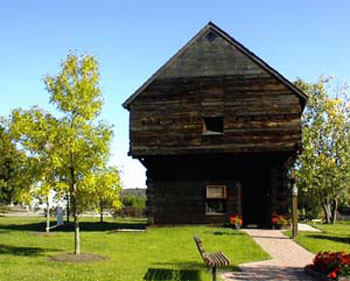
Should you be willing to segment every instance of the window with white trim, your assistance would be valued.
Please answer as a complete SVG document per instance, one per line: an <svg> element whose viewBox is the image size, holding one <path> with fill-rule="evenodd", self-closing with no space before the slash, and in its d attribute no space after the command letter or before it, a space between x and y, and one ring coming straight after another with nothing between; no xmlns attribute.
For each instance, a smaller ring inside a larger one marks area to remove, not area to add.
<svg viewBox="0 0 350 281"><path fill-rule="evenodd" d="M226 186L224 185L207 185L206 188L206 214L209 215L213 214L214 215L220 215L225 213L226 211Z"/></svg>

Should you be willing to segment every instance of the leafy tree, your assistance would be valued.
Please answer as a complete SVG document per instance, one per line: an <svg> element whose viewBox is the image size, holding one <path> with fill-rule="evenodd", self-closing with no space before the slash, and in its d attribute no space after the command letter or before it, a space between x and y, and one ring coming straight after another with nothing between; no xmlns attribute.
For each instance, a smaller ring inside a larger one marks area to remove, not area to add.
<svg viewBox="0 0 350 281"><path fill-rule="evenodd" d="M91 56L78 56L70 53L62 63L60 72L56 77L47 75L45 79L46 87L50 95L50 101L61 113L56 117L35 107L27 111L15 110L12 115L11 131L13 135L27 151L31 158L31 171L36 183L35 193L48 198L50 190L54 190L57 196L63 198L69 196L74 219L74 253L80 254L80 241L79 214L89 207L95 206L101 199L109 202L116 207L120 205L119 197L120 185L118 170L105 167L109 156L109 146L112 135L110 126L96 120L102 107L102 98L99 86L98 62Z"/></svg>
<svg viewBox="0 0 350 281"><path fill-rule="evenodd" d="M110 186L106 190L105 198L110 198L111 194L114 196L119 192L119 188L109 194L110 190L114 185L109 185L110 181L117 181L116 171L108 170L103 170L108 159L109 153L109 145L112 135L112 131L110 127L104 123L96 120L100 112L102 105L102 100L101 91L99 85L99 79L98 64L94 57L86 55L80 57L74 54L69 54L65 61L62 62L61 71L57 76L46 76L45 81L48 92L51 94L50 101L63 114L60 119L58 128L59 136L55 145L57 149L58 173L61 181L65 182L69 188L70 197L74 220L75 238L74 253L80 254L80 246L79 214L93 203L97 198L101 198L101 195L98 182L105 186ZM101 174L95 171L104 171ZM95 196L99 193L99 197Z"/></svg>
<svg viewBox="0 0 350 281"><path fill-rule="evenodd" d="M14 201L20 201L24 193L22 191L30 186L31 182L31 179L27 173L26 165L28 160L25 153L22 151L18 150L8 131L8 120L2 119L0 123L0 203L7 204L13 204Z"/></svg>
<svg viewBox="0 0 350 281"><path fill-rule="evenodd" d="M97 206L99 208L100 218L100 222L103 223L103 215L104 209L106 205L110 206L115 209L120 209L122 205L120 198L120 194L122 190L119 174L118 170L114 168L110 167L111 168L100 169L95 172L95 186L94 190L95 196L90 196L90 198L94 199L93 205Z"/></svg>
<svg viewBox="0 0 350 281"><path fill-rule="evenodd" d="M303 151L298 160L297 180L297 184L303 195L309 198L311 202L316 200L322 207L325 217L327 223L335 222L339 199L344 198L349 192L350 166L350 140L349 105L346 91L342 91L338 89L334 98L329 95L330 85L330 80L321 77L319 81L313 85L300 80L296 81L297 86L309 95L308 103L304 114L302 118Z"/></svg>
<svg viewBox="0 0 350 281"><path fill-rule="evenodd" d="M127 207L132 207L142 209L140 208L145 208L145 205L146 199L147 198L138 196L132 195L126 195L122 200L124 206Z"/></svg>
<svg viewBox="0 0 350 281"><path fill-rule="evenodd" d="M12 135L28 153L30 158L27 164L27 168L30 172L33 182L33 188L27 191L29 194L36 197L40 197L47 205L46 231L49 232L50 226L50 204L49 195L51 190L55 190L57 193L66 187L58 181L57 173L57 169L59 166L58 156L56 150L56 145L59 134L58 127L59 123L52 115L35 107L31 109L26 111L19 109L13 111L11 123L11 133Z"/></svg>
<svg viewBox="0 0 350 281"><path fill-rule="evenodd" d="M122 195L122 200L123 206L124 208L122 212L121 212L123 215L136 216L136 215L140 217L146 206L146 196L139 194L136 191L135 193L123 194Z"/></svg>

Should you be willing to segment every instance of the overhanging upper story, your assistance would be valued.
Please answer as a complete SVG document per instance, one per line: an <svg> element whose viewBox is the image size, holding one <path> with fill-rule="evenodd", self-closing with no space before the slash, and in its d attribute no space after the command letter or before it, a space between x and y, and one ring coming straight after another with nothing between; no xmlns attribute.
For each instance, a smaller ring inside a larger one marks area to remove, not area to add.
<svg viewBox="0 0 350 281"><path fill-rule="evenodd" d="M130 154L137 158L160 155L181 155L221 153L267 152L295 152L301 144L301 114L308 97L280 74L243 46L212 23L209 23L195 36L131 96L122 105L130 111Z"/></svg>

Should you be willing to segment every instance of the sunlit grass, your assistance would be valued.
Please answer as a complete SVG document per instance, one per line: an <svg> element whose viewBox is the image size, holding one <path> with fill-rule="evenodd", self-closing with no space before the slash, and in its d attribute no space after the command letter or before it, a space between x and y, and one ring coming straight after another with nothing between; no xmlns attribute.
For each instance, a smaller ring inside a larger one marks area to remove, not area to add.
<svg viewBox="0 0 350 281"><path fill-rule="evenodd" d="M321 251L341 251L350 252L350 222L340 222L334 225L319 224L315 226L323 232L300 232L296 239L297 244L298 243L308 250L316 254Z"/></svg>
<svg viewBox="0 0 350 281"><path fill-rule="evenodd" d="M223 270L235 270L237 265L241 263L267 259L268 255L245 234L233 229L209 226L157 227L151 227L145 232L120 233L114 230L121 228L142 228L146 225L144 220L122 219L107 218L108 223L98 224L99 218L82 218L81 231L82 251L106 256L107 260L99 262L76 264L49 261L47 257L72 252L73 248L73 234L71 226L64 226L55 230L53 235L44 235L40 233L45 227L44 218L23 217L0 217L0 280L43 281L63 280L68 281L104 281L115 280L132 281L143 280L145 276L150 280L160 280L158 276L164 276L165 280L211 280L211 277L200 257L192 237L196 234L202 238L206 251L222 251L231 259L231 266Z"/></svg>

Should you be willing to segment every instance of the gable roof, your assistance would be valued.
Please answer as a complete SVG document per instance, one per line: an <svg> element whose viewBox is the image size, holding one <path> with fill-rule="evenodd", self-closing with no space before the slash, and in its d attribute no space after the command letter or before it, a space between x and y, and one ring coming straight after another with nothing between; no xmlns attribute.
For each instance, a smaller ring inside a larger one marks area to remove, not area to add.
<svg viewBox="0 0 350 281"><path fill-rule="evenodd" d="M140 87L122 104L124 108L129 109L130 105L137 96L141 93L166 69L169 64L177 58L188 49L190 45L204 34L210 30L214 32L219 36L220 36L235 47L258 65L268 73L282 83L293 92L298 95L302 102L302 106L304 107L308 98L307 95L294 85L287 79L278 72L257 56L252 52L245 47L213 23L210 22L203 28L186 44L172 57L161 67Z"/></svg>

